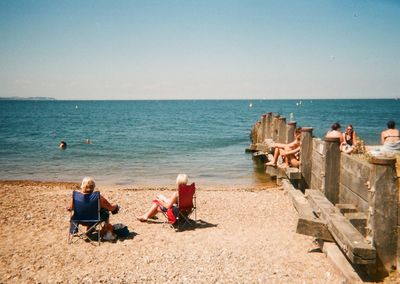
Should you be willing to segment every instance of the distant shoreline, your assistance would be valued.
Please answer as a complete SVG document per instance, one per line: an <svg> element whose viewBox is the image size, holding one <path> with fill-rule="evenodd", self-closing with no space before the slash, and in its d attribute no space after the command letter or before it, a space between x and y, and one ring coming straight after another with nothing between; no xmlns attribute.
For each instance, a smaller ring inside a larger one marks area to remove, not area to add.
<svg viewBox="0 0 400 284"><path fill-rule="evenodd" d="M31 101L56 101L57 99L50 97L21 97L15 96L17 97L0 97L0 100L11 100L26 101L24 100Z"/></svg>

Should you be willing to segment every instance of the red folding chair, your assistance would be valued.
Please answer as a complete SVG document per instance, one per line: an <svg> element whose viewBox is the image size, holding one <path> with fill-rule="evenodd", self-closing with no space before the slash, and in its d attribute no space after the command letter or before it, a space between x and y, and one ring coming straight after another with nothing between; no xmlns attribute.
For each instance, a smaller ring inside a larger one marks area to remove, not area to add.
<svg viewBox="0 0 400 284"><path fill-rule="evenodd" d="M179 212L177 218L177 222L178 230L182 229L186 224L195 227L195 222L197 218L196 209L195 183L190 184L192 185L188 185L180 184L178 190L178 206ZM194 211L195 219L191 221L190 216Z"/></svg>

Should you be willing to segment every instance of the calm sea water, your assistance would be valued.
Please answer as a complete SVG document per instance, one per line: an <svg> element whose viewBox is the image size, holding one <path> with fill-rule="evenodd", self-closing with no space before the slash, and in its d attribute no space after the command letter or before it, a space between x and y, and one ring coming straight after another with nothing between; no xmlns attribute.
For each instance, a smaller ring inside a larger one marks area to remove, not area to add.
<svg viewBox="0 0 400 284"><path fill-rule="evenodd" d="M249 132L252 126L263 113L270 112L280 113L288 118L292 115L299 125L314 127L315 136L321 137L336 120L344 126L351 122L359 135L369 144L378 144L380 132L386 128L387 119L394 119L400 124L400 100L305 100L301 101L287 100L227 100L147 101L4 101L0 102L0 179L19 179L79 181L86 175L92 175L101 183L125 185L173 185L177 173L186 172L192 180L205 185L247 186L268 184L269 180L263 173L262 168L252 160L252 156L244 151L249 142ZM64 152L57 147L61 139L68 143L68 147ZM85 139L90 139L93 144L84 144Z"/></svg>

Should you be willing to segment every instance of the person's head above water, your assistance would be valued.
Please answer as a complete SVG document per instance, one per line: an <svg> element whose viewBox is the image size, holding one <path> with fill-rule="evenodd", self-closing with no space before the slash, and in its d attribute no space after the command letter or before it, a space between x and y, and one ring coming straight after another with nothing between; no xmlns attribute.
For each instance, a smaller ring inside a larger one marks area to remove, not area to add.
<svg viewBox="0 0 400 284"><path fill-rule="evenodd" d="M66 149L67 147L67 143L66 142L62 140L61 142L60 140L59 148L62 149Z"/></svg>

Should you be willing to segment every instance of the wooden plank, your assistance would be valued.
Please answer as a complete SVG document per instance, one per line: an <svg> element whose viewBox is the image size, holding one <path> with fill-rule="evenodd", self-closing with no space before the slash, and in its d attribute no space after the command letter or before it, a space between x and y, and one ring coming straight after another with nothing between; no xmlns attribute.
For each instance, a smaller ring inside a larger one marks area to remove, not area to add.
<svg viewBox="0 0 400 284"><path fill-rule="evenodd" d="M372 213L369 217L369 221L372 228L371 232L373 239L373 241L384 269L388 274L397 264L397 257L396 253L397 247L397 234L396 236L398 221L398 208L397 208L399 197L398 192L397 181L394 177L396 176L396 171L394 163L395 159L393 158L391 164L389 159L385 157L382 161L378 161L376 156L374 162L379 162L379 163L373 165L373 168L371 172L371 188L375 194L371 194L370 202L372 209ZM382 164L387 163L387 165Z"/></svg>
<svg viewBox="0 0 400 284"><path fill-rule="evenodd" d="M318 138L314 139L313 140L313 151L317 151L315 152L321 155L325 154L324 153L324 144L322 140Z"/></svg>
<svg viewBox="0 0 400 284"><path fill-rule="evenodd" d="M340 183L344 185L366 201L368 200L368 183L370 176L371 169L371 165L359 159L355 159L349 155L344 155L344 153L341 157L341 162Z"/></svg>
<svg viewBox="0 0 400 284"><path fill-rule="evenodd" d="M366 237L366 233L367 219L366 214L361 212L355 212L351 213L344 213L344 215L357 230L365 237Z"/></svg>
<svg viewBox="0 0 400 284"><path fill-rule="evenodd" d="M335 207L339 209L340 213L344 215L346 213L354 213L358 211L355 205L351 204L339 203L334 205L336 206Z"/></svg>
<svg viewBox="0 0 400 284"><path fill-rule="evenodd" d="M350 170L354 168L354 167L358 167L363 168L362 171L369 174L368 172L373 168L372 164L369 163L361 158L357 155L342 155L341 158L341 163L343 168Z"/></svg>
<svg viewBox="0 0 400 284"><path fill-rule="evenodd" d="M363 212L367 214L369 206L368 201L365 200L359 196L351 190L345 187L344 185L340 184L339 187L340 193L339 198L339 202L342 203L349 203L354 204L357 208L359 212Z"/></svg>
<svg viewBox="0 0 400 284"><path fill-rule="evenodd" d="M278 175L278 171L277 167L270 166L266 166L266 172L265 170L266 174L267 174L272 177L276 177Z"/></svg>
<svg viewBox="0 0 400 284"><path fill-rule="evenodd" d="M339 190L340 168L341 155L340 146L340 138L329 138L325 137L325 148L324 152L325 158L325 172L324 181L325 187L324 193L327 199L334 204L338 203L339 199Z"/></svg>
<svg viewBox="0 0 400 284"><path fill-rule="evenodd" d="M330 260L343 275L346 279L348 284L349 283L363 283L362 279L359 276L353 267L348 261L341 251L340 250L335 243L324 243L322 249L322 250L327 256Z"/></svg>
<svg viewBox="0 0 400 284"><path fill-rule="evenodd" d="M256 150L259 151L266 152L270 152L270 146L265 144L258 143L256 146Z"/></svg>
<svg viewBox="0 0 400 284"><path fill-rule="evenodd" d="M287 169L286 167L285 173L287 177L291 180L300 180L301 178L301 173L299 169L297 168L292 167L288 167Z"/></svg>
<svg viewBox="0 0 400 284"><path fill-rule="evenodd" d="M289 121L286 128L286 142L284 143L290 143L294 141L295 139L295 132L297 123L293 121Z"/></svg>
<svg viewBox="0 0 400 284"><path fill-rule="evenodd" d="M313 138L312 137L312 133L313 129L312 128L302 127L301 144L301 163L300 167L304 180L303 180L306 185L310 185L311 183L311 171L312 165L311 161L312 149L312 142Z"/></svg>
<svg viewBox="0 0 400 284"><path fill-rule="evenodd" d="M283 179L282 182L283 187L288 193L292 200L294 206L298 213L298 221L296 229L296 233L312 236L319 239L327 241L333 241L333 238L328 230L326 222L317 217L313 211L304 195L300 190L295 189L291 183L287 179Z"/></svg>
<svg viewBox="0 0 400 284"><path fill-rule="evenodd" d="M251 144L244 150L247 152L252 152L256 151L256 145L255 144Z"/></svg>
<svg viewBox="0 0 400 284"><path fill-rule="evenodd" d="M286 119L285 117L281 117L279 118L278 127L278 134L277 141L281 143L286 143Z"/></svg>
<svg viewBox="0 0 400 284"><path fill-rule="evenodd" d="M323 186L321 176L319 175L317 175L313 172L312 171L311 178L311 187L314 188L315 188L321 191L323 190Z"/></svg>
<svg viewBox="0 0 400 284"><path fill-rule="evenodd" d="M349 172L345 169L341 169L340 178L340 184L345 186L347 190L350 190L359 196L364 200L367 201L368 199L368 186L369 174L366 176L362 176Z"/></svg>
<svg viewBox="0 0 400 284"><path fill-rule="evenodd" d="M339 209L332 205L332 204L319 190L306 190L306 196L313 210L319 213L321 219L327 222L328 229L337 243L352 263L357 264L372 264L376 262L376 251L374 247L372 247L350 222L340 213Z"/></svg>
<svg viewBox="0 0 400 284"><path fill-rule="evenodd" d="M319 166L321 169L323 166L324 157L317 152L315 151L313 151L312 154L312 160L313 166L316 165L314 166Z"/></svg>
<svg viewBox="0 0 400 284"><path fill-rule="evenodd" d="M310 187L312 188L316 188L323 191L323 185L324 187L323 181L323 177L325 169L324 167L325 165L324 161L321 155L313 150L312 157L312 163L311 182Z"/></svg>

